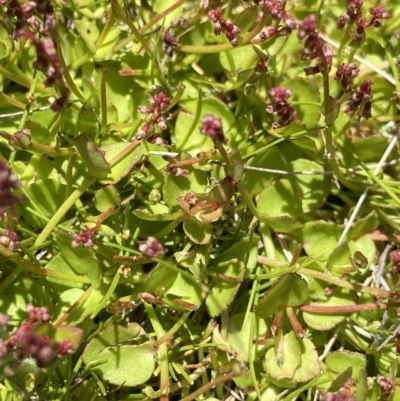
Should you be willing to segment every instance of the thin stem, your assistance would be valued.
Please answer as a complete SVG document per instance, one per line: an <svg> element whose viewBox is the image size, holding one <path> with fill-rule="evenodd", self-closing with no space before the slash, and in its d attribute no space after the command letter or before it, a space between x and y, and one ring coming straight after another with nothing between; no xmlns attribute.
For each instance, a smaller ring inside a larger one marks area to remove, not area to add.
<svg viewBox="0 0 400 401"><path fill-rule="evenodd" d="M107 126L107 94L106 90L107 76L107 70L106 68L103 72L101 82L101 96L100 94L101 102L102 125L102 130L105 131Z"/></svg>
<svg viewBox="0 0 400 401"><path fill-rule="evenodd" d="M64 78L70 88L77 98L81 99L85 99L83 95L77 87L70 74L61 50L60 46L57 46L56 50L57 54L58 57L62 66L62 70Z"/></svg>
<svg viewBox="0 0 400 401"><path fill-rule="evenodd" d="M233 372L223 374L217 377L213 380L208 383L207 383L189 395L185 397L184 397L179 401L191 401L195 399L214 387L219 384L221 384L237 376L237 373Z"/></svg>
<svg viewBox="0 0 400 401"><path fill-rule="evenodd" d="M380 310L385 310L391 308L397 308L400 306L400 302L396 302L392 303L384 304L371 303L355 305L338 305L334 306L314 305L313 304L301 306L299 309L306 312L323 313L331 313L335 314L350 313L365 311Z"/></svg>
<svg viewBox="0 0 400 401"><path fill-rule="evenodd" d="M34 263L24 259L7 248L0 244L0 255L1 255L7 258L13 258L13 262L18 265L18 271L21 272L25 269L31 272L40 276L55 278L71 282L90 283L90 278L82 276L77 276L70 274L63 273L58 271L44 268ZM5 282L3 282L0 287L0 292L6 288ZM12 276L11 274L7 279Z"/></svg>
<svg viewBox="0 0 400 401"><path fill-rule="evenodd" d="M167 344L163 342L159 347L158 351L159 353L159 363L161 368L160 377L160 390L162 391L162 395L160 397L160 401L169 401L169 378L168 355L168 351ZM144 302L144 307L159 341L165 334L164 330L152 305L148 303Z"/></svg>
<svg viewBox="0 0 400 401"><path fill-rule="evenodd" d="M185 322L188 317L189 317L190 313L191 312L186 312L188 313L183 313L181 317L179 319L170 330L157 340L153 346L158 347L162 345L160 344L167 343L171 340L173 336Z"/></svg>
<svg viewBox="0 0 400 401"><path fill-rule="evenodd" d="M254 203L243 182L241 180L236 183L239 190L242 196L244 201L254 216L259 220L261 220L261 217ZM219 152L222 158L226 164L226 170L229 175L233 175L233 165L222 143L215 141L215 145Z"/></svg>
<svg viewBox="0 0 400 401"><path fill-rule="evenodd" d="M80 197L97 179L93 177L87 177L79 187L67 198L63 204L55 213L45 226L42 231L36 239L34 246L42 244L48 237L53 230L68 211Z"/></svg>

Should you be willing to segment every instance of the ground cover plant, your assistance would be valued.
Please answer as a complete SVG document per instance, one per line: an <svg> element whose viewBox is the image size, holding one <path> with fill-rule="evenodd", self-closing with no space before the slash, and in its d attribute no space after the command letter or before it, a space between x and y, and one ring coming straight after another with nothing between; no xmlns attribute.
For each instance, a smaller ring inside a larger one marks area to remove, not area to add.
<svg viewBox="0 0 400 401"><path fill-rule="evenodd" d="M400 397L399 359L400 341L399 158L397 142L400 96L400 11L395 0L380 3L375 1L192 0L120 1L0 0L0 400L265 400L394 400Z"/></svg>

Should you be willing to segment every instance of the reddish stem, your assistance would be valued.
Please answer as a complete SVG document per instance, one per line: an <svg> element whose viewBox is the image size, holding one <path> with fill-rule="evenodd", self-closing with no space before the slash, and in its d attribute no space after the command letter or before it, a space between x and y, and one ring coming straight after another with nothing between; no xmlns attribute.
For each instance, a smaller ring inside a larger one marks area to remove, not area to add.
<svg viewBox="0 0 400 401"><path fill-rule="evenodd" d="M305 334L300 323L297 318L292 307L287 307L286 310L288 317L294 331L298 338L302 339L303 337L304 339Z"/></svg>

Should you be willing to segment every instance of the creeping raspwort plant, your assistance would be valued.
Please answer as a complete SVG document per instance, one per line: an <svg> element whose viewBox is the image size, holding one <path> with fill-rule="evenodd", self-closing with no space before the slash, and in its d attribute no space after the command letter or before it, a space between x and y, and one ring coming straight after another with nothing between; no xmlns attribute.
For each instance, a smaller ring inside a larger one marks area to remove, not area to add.
<svg viewBox="0 0 400 401"><path fill-rule="evenodd" d="M400 350L400 232L399 156L400 54L398 1L346 0L335 2L267 0L205 0L111 1L0 0L0 400L154 400L297 400L346 401L395 400L400 397L400 375L397 368Z"/></svg>

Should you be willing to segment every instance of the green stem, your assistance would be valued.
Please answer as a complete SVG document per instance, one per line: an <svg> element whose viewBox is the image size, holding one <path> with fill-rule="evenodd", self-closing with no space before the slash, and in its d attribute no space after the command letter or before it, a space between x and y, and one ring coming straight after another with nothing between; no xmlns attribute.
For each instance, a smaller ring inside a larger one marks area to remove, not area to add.
<svg viewBox="0 0 400 401"><path fill-rule="evenodd" d="M191 401L199 397L207 391L219 384L221 384L227 381L232 379L233 377L237 376L237 373L233 372L229 372L231 373L226 373L221 375L217 377L213 380L206 384L202 386L198 389L189 395L181 399L180 401Z"/></svg>
<svg viewBox="0 0 400 401"><path fill-rule="evenodd" d="M101 97L100 95L101 100L101 104L102 122L102 131L105 131L107 126L107 95L106 91L107 75L107 71L106 68L103 72L101 82Z"/></svg>
<svg viewBox="0 0 400 401"><path fill-rule="evenodd" d="M243 199L247 206L255 217L259 220L261 220L261 216L258 211L254 203L243 182L241 180L237 182L237 186L241 194ZM226 170L227 174L232 176L233 172L233 166L231 161L222 143L218 141L215 141L215 145L219 152L222 158L226 164Z"/></svg>
<svg viewBox="0 0 400 401"><path fill-rule="evenodd" d="M161 401L168 401L169 397L169 378L168 355L168 349L166 343L162 343L159 347L158 351L159 355L159 363L161 368L160 375L160 388L162 392L162 396L160 398ZM164 330L162 326L154 309L151 304L144 302L144 307L159 341L162 339L165 334Z"/></svg>
<svg viewBox="0 0 400 401"><path fill-rule="evenodd" d="M57 47L56 52L62 66L63 74L65 80L70 88L77 98L81 99L85 99L83 95L77 87L70 74L61 50L59 45Z"/></svg>
<svg viewBox="0 0 400 401"><path fill-rule="evenodd" d="M381 289L348 282L338 277L306 268L301 268L297 270L298 273L306 275L338 286L344 288L350 289L354 291L359 292L367 293L374 296L381 298L388 299L386 298L396 299L396 300L400 298L400 295Z"/></svg>
<svg viewBox="0 0 400 401"><path fill-rule="evenodd" d="M94 319L105 307L108 301L112 295L119 282L121 275L119 271L117 271L110 286L109 287L106 294L103 299L95 310L91 315L91 319Z"/></svg>
<svg viewBox="0 0 400 401"><path fill-rule="evenodd" d="M125 15L120 5L119 5L117 0L112 0L112 7L114 7L114 9L115 15L120 17L128 26L131 30L134 36L150 56L154 55L150 48L148 43L140 33L128 16Z"/></svg>
<svg viewBox="0 0 400 401"><path fill-rule="evenodd" d="M300 310L308 312L321 313L331 313L335 314L350 313L366 311L381 310L386 310L390 308L398 308L400 305L399 301L393 303L383 304L371 303L355 305L340 305L334 306L314 305L312 304L308 305L304 305L299 308Z"/></svg>
<svg viewBox="0 0 400 401"><path fill-rule="evenodd" d="M186 312L188 313L183 313L181 317L179 319L170 330L157 340L153 346L158 347L162 345L160 344L167 343L171 340L173 336L185 322L188 317L189 317L190 313L191 312Z"/></svg>
<svg viewBox="0 0 400 401"><path fill-rule="evenodd" d="M77 276L70 274L62 273L55 270L52 270L41 267L41 266L24 259L7 248L1 245L0 246L0 254L5 257L9 258L13 258L13 262L19 266L13 271L13 274L7 277L7 278L0 286L0 292L7 288L8 284L5 282L13 276L17 276L25 269L31 272L40 276L55 278L71 282L90 283L90 278L81 276Z"/></svg>
<svg viewBox="0 0 400 401"><path fill-rule="evenodd" d="M97 179L93 177L87 177L79 187L68 197L60 208L56 212L48 222L39 235L36 239L34 246L38 245L44 242L48 237L53 230L68 211L80 197Z"/></svg>
<svg viewBox="0 0 400 401"><path fill-rule="evenodd" d="M51 156L60 156L69 157L74 154L74 149L68 148L60 148L39 144L32 143L27 146L21 149L34 153L43 154ZM9 141L13 139L13 135L6 132L0 130L0 136L8 140ZM15 145L12 146L16 147Z"/></svg>

